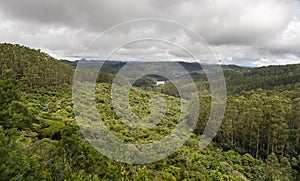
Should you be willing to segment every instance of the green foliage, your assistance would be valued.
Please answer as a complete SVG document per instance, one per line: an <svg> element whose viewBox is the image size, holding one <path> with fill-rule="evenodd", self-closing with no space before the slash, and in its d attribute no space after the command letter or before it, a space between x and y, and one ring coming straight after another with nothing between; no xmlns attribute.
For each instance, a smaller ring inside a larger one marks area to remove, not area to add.
<svg viewBox="0 0 300 181"><path fill-rule="evenodd" d="M0 164L1 162L0 169L0 180L42 180L46 179L46 175L44 170L42 170L40 163L40 157L34 153L31 149L31 145L30 141L21 135L17 131L12 129L8 130L4 130L0 125Z"/></svg>
<svg viewBox="0 0 300 181"><path fill-rule="evenodd" d="M287 74L297 77L296 82L298 82L297 65L293 66L252 69L229 69L230 73L226 75L229 81L235 82L227 101L226 115L222 126L213 142L206 149L200 149L198 140L200 139L210 112L210 105L211 97L205 77L196 83L200 91L201 111L196 129L184 146L167 158L154 163L142 165L133 165L121 163L110 159L104 156L96 150L83 138L79 128L75 121L71 94L72 90L69 84L74 70L41 52L16 45L1 44L0 65L0 156L0 180L151 180L296 180L300 166L299 145L300 126L299 122L300 114L299 83L293 82ZM176 97L178 93L173 84L169 83L146 91L136 87L130 89L129 102L132 112L141 118L145 118L150 113L149 100L154 97L159 96L163 97L168 105L166 114L156 127L149 129L134 129L120 120L113 109L111 101L111 85L114 75L104 73L99 75L96 90L96 101L98 110L108 128L117 136L127 142L148 143L161 139L168 134L176 125L179 117L181 100ZM106 68L114 74L124 63L120 63L115 67L110 64ZM198 73L195 67L183 64L195 73L193 78L197 78ZM272 81L278 81L280 76L287 77L280 86ZM260 82L267 82L265 89L255 89L262 86ZM250 82L238 79L242 77L250 77ZM233 75L241 75L234 79ZM82 117L91 116L87 114Z"/></svg>
<svg viewBox="0 0 300 181"><path fill-rule="evenodd" d="M277 66L261 67L252 69L248 68L243 68L225 71L226 81L229 92L234 93L239 93L243 91L248 91L261 88L264 89L272 89L276 86L285 86L289 84L294 84L300 81L300 67L299 63L294 65Z"/></svg>
<svg viewBox="0 0 300 181"><path fill-rule="evenodd" d="M113 74L105 73L99 73L98 77L97 78L97 82L106 83L112 84L115 77Z"/></svg>
<svg viewBox="0 0 300 181"><path fill-rule="evenodd" d="M0 103L0 123L3 127L8 129L11 128L17 128L21 130L22 129L32 128L32 123L36 122L30 110L27 109L25 104L22 101L20 93L16 90L16 86L12 84L11 80L0 80L0 98L1 96Z"/></svg>
<svg viewBox="0 0 300 181"><path fill-rule="evenodd" d="M134 82L133 86L140 87L152 87L156 85L156 80L153 78L147 77L145 76L139 79Z"/></svg>
<svg viewBox="0 0 300 181"><path fill-rule="evenodd" d="M73 69L72 67L61 62L38 50L31 49L23 46L17 45L8 44L4 43L5 44L0 44L0 79L4 80L8 79L12 79L14 83L20 84L21 87L26 88L38 87L58 85L65 83L66 84L70 84L72 80L73 76Z"/></svg>
<svg viewBox="0 0 300 181"><path fill-rule="evenodd" d="M229 95L227 99L227 107L224 121L218 135L217 136L216 141L226 149L236 149L242 153L247 152L258 158L258 157L265 158L272 152L282 156L297 156L299 152L297 136L297 130L299 130L299 122L297 116L297 112L300 110L292 109L296 100L296 92L292 90L279 91L275 90L267 90L257 89L259 90L248 92L244 92L238 95ZM300 84L295 84L295 88Z"/></svg>

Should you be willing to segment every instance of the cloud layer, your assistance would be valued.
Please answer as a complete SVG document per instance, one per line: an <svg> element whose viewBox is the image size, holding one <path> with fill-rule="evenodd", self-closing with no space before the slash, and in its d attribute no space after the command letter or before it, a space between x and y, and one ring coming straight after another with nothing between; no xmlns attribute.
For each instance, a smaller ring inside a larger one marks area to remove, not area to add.
<svg viewBox="0 0 300 181"><path fill-rule="evenodd" d="M162 18L180 22L199 34L205 39L215 52L217 59L221 59L225 63L232 63L242 65L260 66L262 65L296 63L300 63L300 6L296 0L255 0L251 1L243 0L155 0L115 0L111 1L105 0L67 0L63 1L55 0L48 1L32 0L21 1L17 0L0 1L0 42L8 42L24 44L35 48L39 48L58 58L78 58L90 42L100 33L112 26L132 19L149 18ZM148 56L152 59L177 60L185 57L183 53L175 47L163 46L159 43L139 43L121 48L113 57L120 59L140 59ZM194 39L187 37L183 34L172 37L171 30L167 28L162 30L167 39L173 39L177 43L185 47L193 46ZM117 36L106 38L113 43L118 38L125 38L130 33L139 33L133 26L131 31L121 32Z"/></svg>

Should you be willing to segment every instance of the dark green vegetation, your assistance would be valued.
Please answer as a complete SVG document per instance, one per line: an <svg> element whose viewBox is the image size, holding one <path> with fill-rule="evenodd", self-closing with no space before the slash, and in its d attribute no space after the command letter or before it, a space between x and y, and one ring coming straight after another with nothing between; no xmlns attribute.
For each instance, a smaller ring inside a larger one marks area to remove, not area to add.
<svg viewBox="0 0 300 181"><path fill-rule="evenodd" d="M275 66L251 69L236 67L226 68L225 72L229 94L227 100L227 109L223 124L214 141L204 150L199 149L198 141L209 115L210 105L210 94L201 69L190 70L200 91L201 109L200 117L195 132L182 148L168 158L154 163L143 165L130 165L111 160L100 154L83 138L75 121L71 96L72 88L70 84L73 76L73 67L56 60L41 52L17 45L5 44L0 44L0 63L1 67L0 92L0 180L185 180L299 180L300 160L300 148L299 144L300 134L300 96L299 65ZM148 100L155 95L163 96L167 100L169 112L160 126L155 129L143 130L134 130L119 121L111 108L110 95L110 84L114 77L110 69L119 70L111 63L107 69L106 73L99 74L96 91L98 108L100 113L105 119L105 123L115 135L126 141L133 142L149 142L160 139L171 131L174 127L178 118L179 102L176 91L171 83L155 87L143 83L141 79L142 88L134 87L131 92L130 105L135 113L142 116L149 114ZM157 78L150 75L150 80Z"/></svg>
<svg viewBox="0 0 300 181"><path fill-rule="evenodd" d="M66 84L71 82L73 69L61 62L59 62L46 54L36 50L25 48L25 47L8 44L1 44L0 49L0 55L1 59L0 64L0 76L2 80L11 79L14 84L19 84L24 88L42 87L53 86L58 86L62 84Z"/></svg>

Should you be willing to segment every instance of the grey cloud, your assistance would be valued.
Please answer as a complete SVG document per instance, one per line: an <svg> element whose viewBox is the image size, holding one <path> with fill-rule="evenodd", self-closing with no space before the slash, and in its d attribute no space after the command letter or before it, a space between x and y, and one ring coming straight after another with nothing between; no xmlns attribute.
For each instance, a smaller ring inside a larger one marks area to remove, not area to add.
<svg viewBox="0 0 300 181"><path fill-rule="evenodd" d="M85 27L90 31L102 31L111 26L122 22L128 20L143 17L147 15L151 16L156 13L150 11L147 5L143 0L129 0L131 1L116 0L112 1L106 0L97 1L99 0L67 0L63 1L57 0L49 0L45 1L35 0L28 0L24 1L14 0L8 1L0 1L0 10L14 18L44 24L63 24L72 27L79 28Z"/></svg>
<svg viewBox="0 0 300 181"><path fill-rule="evenodd" d="M279 0L249 1L244 0L238 1L233 0L199 1L194 0L178 1L162 1L154 0L150 1L142 0L116 0L112 1L104 0L100 1L94 0L87 0L83 1L77 0L68 0L64 1L54 0L49 1L31 0L21 1L17 0L1 1L1 10L15 18L27 20L45 24L52 23L64 24L73 27L81 27L87 28L87 31L100 31L118 23L131 19L151 17L169 18L186 24L195 30L206 39L209 43L216 44L240 44L252 42L263 37L273 35L286 26L292 13L295 8L295 1L291 0L287 0L283 1Z"/></svg>
<svg viewBox="0 0 300 181"><path fill-rule="evenodd" d="M133 19L146 18L164 18L180 22L196 32L206 40L214 49L218 58L231 63L250 64L259 61L272 63L277 58L286 60L290 58L294 61L299 57L300 23L299 3L295 0L256 0L252 1L244 0L170 0L84 0L67 0L63 1L57 0L28 0L24 1L16 0L2 1L0 3L0 41L19 43L43 49L59 57L70 57L80 54L85 48L99 33L116 24ZM185 57L184 53L172 48L162 50L159 46L152 49L142 44L136 44L136 46L129 46L119 50L118 56L133 57L143 53L146 55L153 54L157 51L157 57ZM157 30L181 46L193 48L195 40L181 35L172 35L170 29ZM114 37L107 37L107 43L115 44L116 36L121 37L132 33L136 33L133 27L132 31L122 31ZM268 59L261 59L266 56L273 57Z"/></svg>

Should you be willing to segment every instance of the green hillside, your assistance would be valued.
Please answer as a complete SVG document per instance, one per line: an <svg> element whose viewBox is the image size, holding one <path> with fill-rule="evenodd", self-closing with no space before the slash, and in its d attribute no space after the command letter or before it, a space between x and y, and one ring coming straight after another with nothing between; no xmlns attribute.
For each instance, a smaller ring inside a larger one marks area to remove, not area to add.
<svg viewBox="0 0 300 181"><path fill-rule="evenodd" d="M239 93L243 91L248 91L255 90L260 88L270 90L278 86L285 86L289 84L294 84L300 82L300 64L294 64L292 65L276 65L265 67L251 68L245 67L241 67L234 65L221 65L226 79L227 89L228 93ZM195 82L201 82L201 84L206 84L207 78L200 65L201 64L196 63L178 62L180 64L188 71ZM108 76L112 76L118 72L127 62L112 61L108 61L103 64L101 71L101 74ZM136 86L141 87L153 87L153 79L158 80L166 80L166 79L156 75L149 75L140 80ZM61 61L65 63L74 67L76 67L78 61L71 62L66 60ZM110 78L108 82L113 82ZM103 78L100 82L105 80ZM142 62L136 62L139 64ZM169 91L165 91L166 93Z"/></svg>
<svg viewBox="0 0 300 181"><path fill-rule="evenodd" d="M1 51L0 108L0 180L295 180L299 179L300 161L299 151L300 128L300 103L299 94L300 86L299 81L274 86L270 89L255 89L230 94L227 99L227 106L224 121L222 126L213 142L205 149L199 149L199 140L210 112L210 93L206 90L207 82L197 82L200 92L201 110L198 123L194 132L183 147L167 158L153 163L142 165L132 165L111 160L95 150L83 137L75 120L72 98L72 88L70 84L73 76L73 68L39 51L17 45L1 44ZM148 115L150 110L147 102L154 96L161 96L166 100L168 107L167 113L160 124L156 128L146 129L133 129L119 120L112 108L110 96L111 86L106 76L112 79L114 75L108 74L100 74L96 88L96 101L98 110L106 125L114 135L127 142L148 143L162 138L171 132L178 120L178 115L180 111L180 98L168 95L173 87L168 90L163 86L159 88L144 88L133 87L130 92L130 105L135 113L141 117ZM278 75L274 73L267 76L272 77ZM232 70L239 72L240 68Z"/></svg>
<svg viewBox="0 0 300 181"><path fill-rule="evenodd" d="M73 68L61 62L38 50L31 49L23 46L18 45L6 44L0 44L0 79L6 80L10 78L16 83L25 85L25 87L30 87L51 86L65 84L70 84L73 78Z"/></svg>

